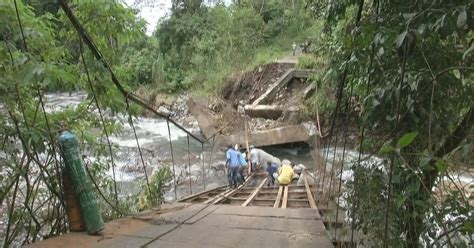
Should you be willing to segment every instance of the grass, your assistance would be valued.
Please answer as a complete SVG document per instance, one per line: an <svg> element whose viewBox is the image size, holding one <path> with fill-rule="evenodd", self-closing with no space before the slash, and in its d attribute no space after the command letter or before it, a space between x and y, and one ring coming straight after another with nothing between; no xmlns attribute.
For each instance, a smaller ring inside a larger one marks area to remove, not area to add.
<svg viewBox="0 0 474 248"><path fill-rule="evenodd" d="M243 55L240 50L234 54L224 54L220 57L212 58L211 62L189 74L187 81L191 87L188 91L194 96L203 97L212 97L219 96L231 76L244 72L245 71L250 71L261 65L274 62L277 60L291 55L291 45L294 41L299 45L308 37L314 38L318 36L322 29L321 23L317 22L302 30L298 27L294 28L271 41L255 49L255 52L246 52L251 55ZM155 92L162 91L153 86L142 90L142 93L148 96L152 100L156 101L157 97L166 101L167 97L160 96ZM305 58L305 67L320 63L307 58ZM179 91L170 95L183 93Z"/></svg>
<svg viewBox="0 0 474 248"><path fill-rule="evenodd" d="M212 69L206 71L206 78L200 87L195 87L192 91L194 95L201 96L217 96L225 85L228 78L235 73L239 73L243 70L246 71L250 71L264 64L271 63L277 60L291 55L291 45L293 41L300 43L307 37L311 37L314 31L320 25L314 25L297 35L288 34L277 39L265 46L258 48L255 54L249 58L239 58L239 55L235 56L237 61L234 61L226 63L221 63Z"/></svg>

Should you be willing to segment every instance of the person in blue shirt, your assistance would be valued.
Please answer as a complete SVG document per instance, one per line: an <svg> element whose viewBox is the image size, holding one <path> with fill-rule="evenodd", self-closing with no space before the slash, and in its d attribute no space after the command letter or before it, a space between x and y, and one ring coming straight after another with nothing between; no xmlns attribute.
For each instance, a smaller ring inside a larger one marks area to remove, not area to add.
<svg viewBox="0 0 474 248"><path fill-rule="evenodd" d="M226 168L227 168L230 161L229 160L229 153L232 149L232 145L229 144L227 147L226 156L227 160L226 158Z"/></svg>
<svg viewBox="0 0 474 248"><path fill-rule="evenodd" d="M274 173L276 173L278 169L278 165L274 163L268 162L267 161L267 166L266 171L268 174L268 182L267 186L269 187L274 185L275 183Z"/></svg>
<svg viewBox="0 0 474 248"><path fill-rule="evenodd" d="M245 178L247 170L247 163L248 163L245 158L246 158L246 153L244 152L245 153L241 153L240 160L240 165L238 173L238 176L239 184L243 184L245 182Z"/></svg>
<svg viewBox="0 0 474 248"><path fill-rule="evenodd" d="M241 161L241 152L235 149L229 149L227 152L227 156L228 174L229 186L234 188L237 187L238 181L238 173Z"/></svg>

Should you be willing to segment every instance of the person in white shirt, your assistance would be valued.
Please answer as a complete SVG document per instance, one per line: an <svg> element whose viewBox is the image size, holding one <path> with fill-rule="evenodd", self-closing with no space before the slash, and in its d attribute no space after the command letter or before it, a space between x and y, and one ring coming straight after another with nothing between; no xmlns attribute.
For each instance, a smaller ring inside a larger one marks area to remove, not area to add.
<svg viewBox="0 0 474 248"><path fill-rule="evenodd" d="M281 165L281 162L279 158L275 157L261 149L255 148L252 144L250 147L249 161L250 160L252 167L252 171L254 171L259 170L261 166L266 167L268 161L272 164L274 164L278 167L282 166ZM265 170L267 168L261 168L261 169Z"/></svg>

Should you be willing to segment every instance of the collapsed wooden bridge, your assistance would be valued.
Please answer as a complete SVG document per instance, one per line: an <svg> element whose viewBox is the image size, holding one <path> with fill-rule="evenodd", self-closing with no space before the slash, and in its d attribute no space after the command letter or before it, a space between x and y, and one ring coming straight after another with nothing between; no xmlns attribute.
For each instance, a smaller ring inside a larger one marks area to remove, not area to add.
<svg viewBox="0 0 474 248"><path fill-rule="evenodd" d="M228 190L226 186L219 187L186 197L180 200L180 202L215 204L220 204L239 205L243 207L252 206L282 208L308 208L317 209L313 194L313 190L308 184L305 173L301 175L304 177L305 185L302 186L294 185L271 187L264 187L267 183L266 174L257 174L249 177L244 184L233 190Z"/></svg>
<svg viewBox="0 0 474 248"><path fill-rule="evenodd" d="M71 233L58 237L32 244L32 247L63 247L69 244L79 247L193 247L201 246L206 247L333 247L338 244L332 242L316 204L314 197L315 187L309 185L305 178L305 185L267 186L267 179L265 174L253 174L240 186L234 189L219 187L186 197L171 205L136 216L115 220L106 224L103 232L98 236L93 236L82 233ZM305 172L300 175L306 177Z"/></svg>

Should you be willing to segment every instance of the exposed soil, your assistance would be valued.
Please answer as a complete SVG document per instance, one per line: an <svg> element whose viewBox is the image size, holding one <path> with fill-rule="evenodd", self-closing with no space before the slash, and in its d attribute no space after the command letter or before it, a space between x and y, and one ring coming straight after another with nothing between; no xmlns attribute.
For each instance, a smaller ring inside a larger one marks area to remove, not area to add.
<svg viewBox="0 0 474 248"><path fill-rule="evenodd" d="M294 67L294 64L278 63L271 63L259 67L252 71L234 76L228 79L226 86L222 93L223 99L235 108L239 105L249 104L256 100L259 96L265 92L271 84L272 84L289 69Z"/></svg>
<svg viewBox="0 0 474 248"><path fill-rule="evenodd" d="M287 86L280 89L273 100L269 102L270 104L287 105L287 106L296 104L295 100L299 94L298 93L303 91L308 85L305 79L292 79L287 85Z"/></svg>
<svg viewBox="0 0 474 248"><path fill-rule="evenodd" d="M245 130L244 124L245 122L241 115L237 113L236 109L240 105L250 104L259 97L288 70L294 67L294 63L270 63L259 67L251 71L232 76L227 80L227 84L222 93L223 101L219 103L220 107L210 107L214 112L216 118L216 122L223 127L222 134L229 134ZM281 120L272 120L261 118L254 118L249 120L249 128L251 132L254 131L267 129L285 125ZM293 80L277 94L282 96L279 100L283 103L295 93L305 87L304 83L299 80Z"/></svg>
<svg viewBox="0 0 474 248"><path fill-rule="evenodd" d="M229 134L244 131L245 129L244 125L245 121L241 115L237 111L237 107L252 103L259 97L273 84L290 69L296 66L292 63L271 63L259 67L251 71L232 76L227 80L227 84L222 93L223 100L208 104L208 108L212 110L212 118L217 128L223 134ZM300 94L308 85L305 79L293 79L284 87L279 90L273 99L269 100L268 104L275 104L287 106L297 106ZM273 128L288 125L301 123L305 117L283 114L278 120L274 120L261 118L251 118L249 121L249 128L251 132Z"/></svg>

